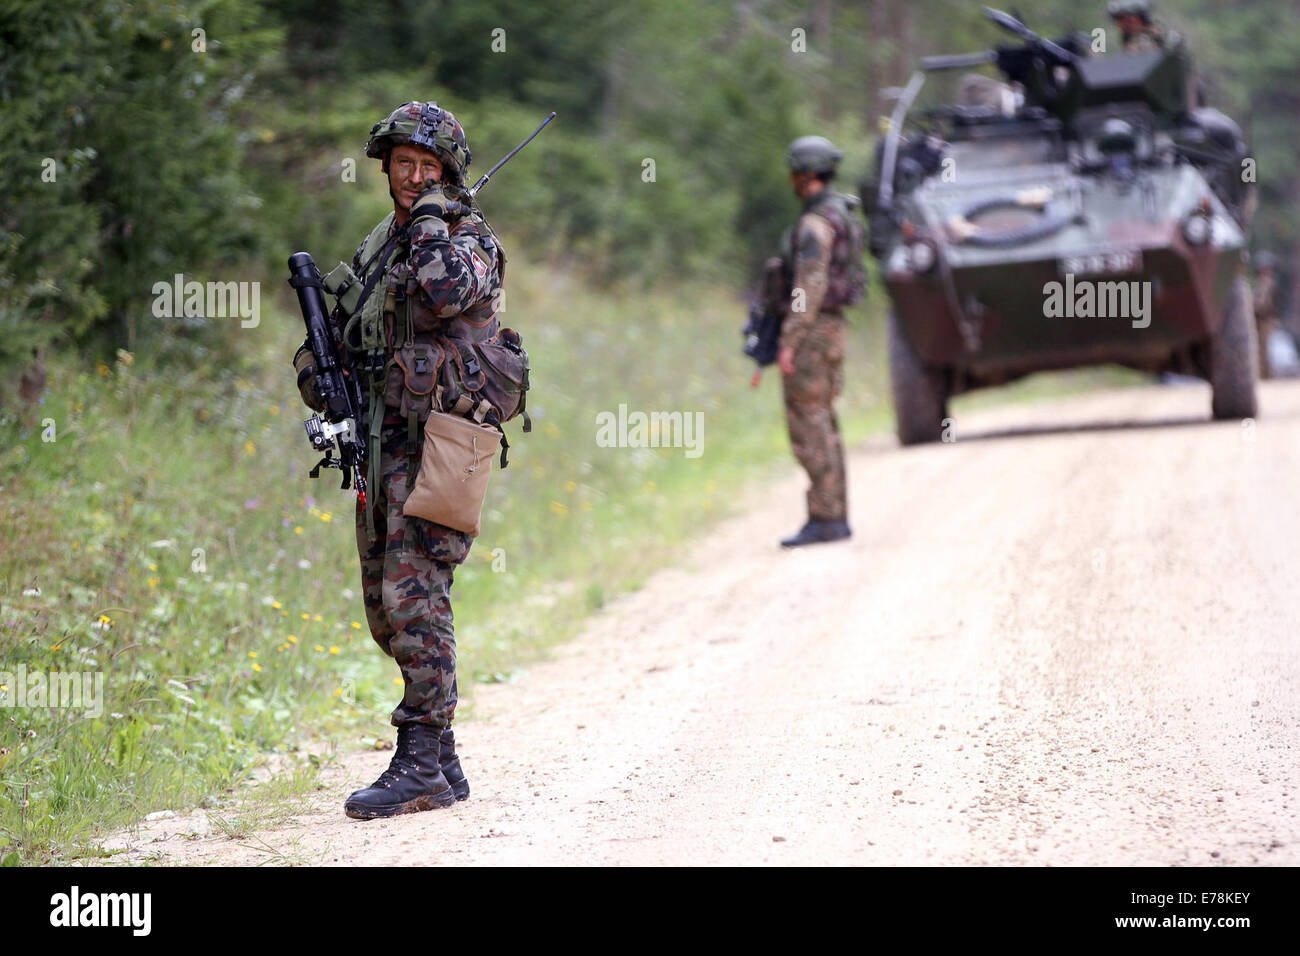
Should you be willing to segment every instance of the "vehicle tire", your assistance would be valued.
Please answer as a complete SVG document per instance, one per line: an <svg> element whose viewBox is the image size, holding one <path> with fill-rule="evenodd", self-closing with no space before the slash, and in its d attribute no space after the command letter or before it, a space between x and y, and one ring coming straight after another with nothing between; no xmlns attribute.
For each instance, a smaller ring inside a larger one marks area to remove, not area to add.
<svg viewBox="0 0 1300 956"><path fill-rule="evenodd" d="M1215 420L1251 418L1257 415L1256 387L1259 357L1256 324L1254 318L1250 290L1244 277L1239 277L1234 281L1222 324L1210 343L1210 380L1212 388L1212 415Z"/></svg>
<svg viewBox="0 0 1300 956"><path fill-rule="evenodd" d="M948 414L947 404L948 392L947 376L941 371L925 367L911 343L903 333L895 313L891 310L888 316L888 349L893 399L900 443L905 446L940 440L944 421Z"/></svg>

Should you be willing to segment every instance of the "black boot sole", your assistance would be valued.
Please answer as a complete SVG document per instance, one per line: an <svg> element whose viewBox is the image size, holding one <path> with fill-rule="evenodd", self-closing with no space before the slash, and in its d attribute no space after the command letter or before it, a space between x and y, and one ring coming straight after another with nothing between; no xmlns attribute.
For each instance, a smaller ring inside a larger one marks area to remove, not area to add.
<svg viewBox="0 0 1300 956"><path fill-rule="evenodd" d="M451 788L440 792L425 794L404 803L386 807L371 807L363 804L345 803L344 809L347 816L354 819L374 819L444 808L452 805L458 800Z"/></svg>

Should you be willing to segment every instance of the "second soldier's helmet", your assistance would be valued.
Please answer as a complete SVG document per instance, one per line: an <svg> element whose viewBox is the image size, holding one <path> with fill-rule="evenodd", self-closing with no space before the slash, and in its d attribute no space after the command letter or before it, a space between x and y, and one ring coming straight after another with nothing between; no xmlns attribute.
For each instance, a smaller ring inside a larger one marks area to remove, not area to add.
<svg viewBox="0 0 1300 956"><path fill-rule="evenodd" d="M1112 0L1108 5L1107 11L1112 20L1127 15L1140 17L1146 23L1150 23L1152 11L1149 0Z"/></svg>
<svg viewBox="0 0 1300 956"><path fill-rule="evenodd" d="M447 180L463 183L465 170L470 165L471 155L462 126L451 112L440 107L434 102L413 101L404 104L372 127L365 149L366 156L383 160L386 172L388 155L395 145L410 143L432 150L442 163Z"/></svg>
<svg viewBox="0 0 1300 956"><path fill-rule="evenodd" d="M805 136L792 141L787 154L787 162L792 171L798 173L820 173L833 172L844 155L829 140L821 136Z"/></svg>

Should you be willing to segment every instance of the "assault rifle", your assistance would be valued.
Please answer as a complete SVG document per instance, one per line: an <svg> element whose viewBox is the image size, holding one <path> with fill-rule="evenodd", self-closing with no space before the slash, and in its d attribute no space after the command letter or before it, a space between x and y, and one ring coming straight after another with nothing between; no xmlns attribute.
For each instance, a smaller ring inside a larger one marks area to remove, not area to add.
<svg viewBox="0 0 1300 956"><path fill-rule="evenodd" d="M357 379L346 371L328 321L321 274L310 254L299 251L289 258L290 284L296 291L307 332L306 342L314 358L316 387L326 407L324 411L304 421L304 426L313 448L325 454L309 474L314 478L319 477L320 467L339 468L343 473L341 488L346 489L354 482L359 500L366 504L366 482L364 471L367 455L366 438L359 427L364 418L361 394ZM338 453L337 459L331 454L336 448Z"/></svg>
<svg viewBox="0 0 1300 956"><path fill-rule="evenodd" d="M759 367L751 383L757 385L762 369L776 360L779 349L779 339L784 318L790 308L790 287L791 279L787 265L781 257L773 257L765 263L761 288L751 303L747 324L742 331L744 338L744 354L753 359Z"/></svg>

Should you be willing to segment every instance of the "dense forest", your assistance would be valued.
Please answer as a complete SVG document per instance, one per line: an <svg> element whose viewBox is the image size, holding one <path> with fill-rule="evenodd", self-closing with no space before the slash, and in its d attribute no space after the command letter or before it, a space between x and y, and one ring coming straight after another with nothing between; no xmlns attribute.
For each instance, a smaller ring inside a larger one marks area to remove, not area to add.
<svg viewBox="0 0 1300 956"><path fill-rule="evenodd" d="M591 282L666 286L691 276L740 287L795 209L780 159L793 136L822 131L844 146L852 183L864 169L886 105L881 93L903 82L920 55L977 50L1007 40L969 0L818 0L804 5L780 0L657 0L653 3L404 0L378 5L356 0L9 0L0 11L0 195L0 360L24 359L43 343L103 349L142 347L156 334L147 309L152 284L179 272L233 278L278 276L290 248L320 248L323 260L351 253L336 237L361 231L357 181L376 179L361 150L369 125L404 99L436 98L463 118L480 174L553 108L560 119L483 197L486 211L534 255L574 267ZM1285 283L1296 279L1300 87L1295 78L1300 32L1289 28L1300 0L1188 1L1157 6L1158 17L1186 37L1212 102L1241 121L1257 157L1260 197L1255 244L1282 254ZM1015 11L1045 35L1109 27L1103 3L1019 0Z"/></svg>

